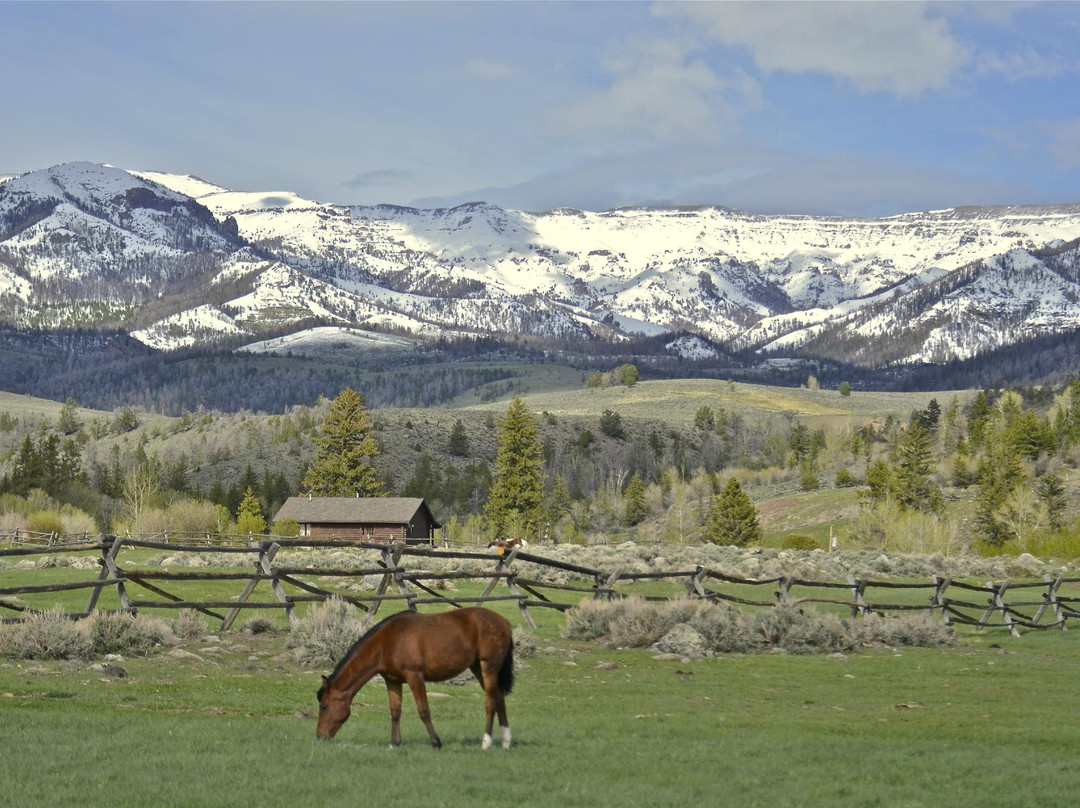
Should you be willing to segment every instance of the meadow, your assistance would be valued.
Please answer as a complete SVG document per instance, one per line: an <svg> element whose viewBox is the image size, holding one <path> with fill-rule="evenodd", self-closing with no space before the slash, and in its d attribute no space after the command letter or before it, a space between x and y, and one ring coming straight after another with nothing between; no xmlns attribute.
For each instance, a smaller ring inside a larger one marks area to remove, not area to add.
<svg viewBox="0 0 1080 808"><path fill-rule="evenodd" d="M301 667L285 648L285 632L211 634L176 649L105 663L125 669L122 678L86 662L0 660L0 725L4 739L5 801L13 805L164 805L173 806L414 804L440 806L492 805L569 806L787 805L1058 805L1070 800L1075 783L1071 753L1080 741L1074 716L1080 704L1074 677L1080 650L1072 631L1025 632L1016 639L1003 630L963 631L955 647L940 649L874 647L843 655L750 654L691 660L563 638L563 615L542 610L532 636L535 653L520 659L515 690L507 701L515 747L482 751L483 694L474 682L431 685L433 719L445 746L433 751L408 696L402 723L404 746L390 750L386 694L377 681L359 691L351 718L331 744L314 739L315 692L324 669ZM503 608L514 626L522 625L515 609Z"/></svg>

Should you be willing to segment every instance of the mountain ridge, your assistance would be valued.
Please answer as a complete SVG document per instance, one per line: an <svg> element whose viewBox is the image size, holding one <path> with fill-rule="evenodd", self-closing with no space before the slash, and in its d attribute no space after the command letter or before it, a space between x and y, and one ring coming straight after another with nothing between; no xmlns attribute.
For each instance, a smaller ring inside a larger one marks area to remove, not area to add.
<svg viewBox="0 0 1080 808"><path fill-rule="evenodd" d="M427 337L481 334L588 342L691 332L714 344L767 354L833 358L865 357L869 366L951 361L1037 335L1080 328L1080 277L1076 242L1080 237L1080 204L961 207L876 218L761 215L719 206L636 206L593 212L564 207L541 212L514 211L481 202L428 210L392 205L354 206L316 202L285 191L237 192L198 177L73 162L0 181L0 320L14 326L121 326L147 345L163 351L225 339L240 343L315 323L399 330Z"/></svg>

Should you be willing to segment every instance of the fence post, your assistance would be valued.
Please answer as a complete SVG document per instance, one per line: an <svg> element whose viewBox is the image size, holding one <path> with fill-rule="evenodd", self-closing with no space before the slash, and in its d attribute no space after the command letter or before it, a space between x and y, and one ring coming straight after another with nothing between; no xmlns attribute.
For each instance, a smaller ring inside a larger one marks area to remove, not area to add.
<svg viewBox="0 0 1080 808"><path fill-rule="evenodd" d="M222 623L220 630L227 631L231 626L241 610L241 606L250 596L259 582L257 577L252 577L247 583L237 600L237 605L233 606ZM270 563L280 548L279 544L271 543L270 547L260 546L258 558L255 565L255 574L270 570ZM290 625L294 625L295 619L291 604L287 608Z"/></svg>
<svg viewBox="0 0 1080 808"><path fill-rule="evenodd" d="M114 536L107 537L103 535L101 538L102 542L102 555L101 568L98 578L98 584L91 592L86 609L87 614L93 612L100 597L104 581L108 579L111 570L115 570L115 559L119 546L119 539ZM117 584L118 591L121 595L121 603L126 597L126 593L123 588L123 584Z"/></svg>
<svg viewBox="0 0 1080 808"><path fill-rule="evenodd" d="M930 606L931 610L936 609L940 609L945 625L952 625L952 618L947 607L947 600L944 593L951 582L951 576L947 576L943 577L935 575L933 579L935 586L935 591L931 598L931 602Z"/></svg>
<svg viewBox="0 0 1080 808"><path fill-rule="evenodd" d="M611 600L613 593L612 587L621 575L621 568L617 568L615 572L608 576L606 580L602 580L601 573L597 573L594 577L594 584L596 591L594 595L594 599L600 599Z"/></svg>
<svg viewBox="0 0 1080 808"><path fill-rule="evenodd" d="M851 617L864 616L870 611L864 597L867 581L861 579L857 579L849 574L848 579L853 596L853 604L851 610Z"/></svg>
<svg viewBox="0 0 1080 808"><path fill-rule="evenodd" d="M1059 576L1052 580L1049 574L1044 574L1044 581L1048 584L1047 592L1042 595L1044 602L1040 606L1032 620L1033 623L1038 623L1044 613L1049 605L1053 607L1056 622L1061 630L1067 630L1065 616L1061 607L1058 595L1058 589L1063 581L1063 576Z"/></svg>
<svg viewBox="0 0 1080 808"><path fill-rule="evenodd" d="M495 569L495 573L500 573L512 563L521 549L521 545L515 545L510 551L508 555L502 555L496 556L497 561ZM498 577L496 576L489 581L476 603L477 606L482 605L485 599L491 594L498 582Z"/></svg>
<svg viewBox="0 0 1080 808"><path fill-rule="evenodd" d="M990 582L985 583L991 592L991 597L988 601L990 605L984 612L978 626L979 630L987 626L990 616L996 611L1000 611L1004 622L1009 629L1011 634L1016 637L1020 636L1012 616L1009 612L1002 595L1009 587L1010 582L1006 580L1000 585Z"/></svg>
<svg viewBox="0 0 1080 808"><path fill-rule="evenodd" d="M786 606L791 604L790 590L793 580L792 576L785 575L779 580L780 589L774 593L776 598L776 605L782 605Z"/></svg>
<svg viewBox="0 0 1080 808"><path fill-rule="evenodd" d="M698 564L695 569L694 573L688 581L687 586L687 596L692 597L696 595L702 598L708 597L703 584L707 568Z"/></svg>
<svg viewBox="0 0 1080 808"><path fill-rule="evenodd" d="M264 553L261 544L258 565L266 575L271 576L271 587L281 603L285 606L286 615L291 626L295 626L298 621L294 608L294 604L290 602L283 586L272 567L272 559L280 549L280 545L273 541Z"/></svg>
<svg viewBox="0 0 1080 808"><path fill-rule="evenodd" d="M404 585L399 576L395 576L394 572L406 547L404 543L391 545L381 550L383 558L382 563L387 570L377 588L372 606L365 619L365 623L370 623L380 607L387 588L391 580L396 579L400 589L407 595L411 594ZM410 601L408 605L411 610L415 610L415 604Z"/></svg>
<svg viewBox="0 0 1080 808"><path fill-rule="evenodd" d="M517 605L524 619L530 628L535 630L537 628L536 624L524 603L524 597L518 589L516 583L516 574L510 574L506 580L507 586L512 595L518 597Z"/></svg>

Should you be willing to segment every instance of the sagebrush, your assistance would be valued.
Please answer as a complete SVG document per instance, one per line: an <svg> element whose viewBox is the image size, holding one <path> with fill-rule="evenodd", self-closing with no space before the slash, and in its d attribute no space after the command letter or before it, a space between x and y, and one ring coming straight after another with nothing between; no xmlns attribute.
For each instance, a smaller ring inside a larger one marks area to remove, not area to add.
<svg viewBox="0 0 1080 808"><path fill-rule="evenodd" d="M954 643L954 631L938 618L924 614L910 614L897 617L871 617L845 620L831 615L785 607L778 607L747 614L723 604L708 601L683 599L665 602L652 602L636 597L607 601L597 600L585 601L568 612L563 637L582 639L607 639L617 647L644 648L652 646L676 626L688 626L701 641L703 653L758 652L779 649L792 653L833 653L873 644L924 646L940 646Z"/></svg>

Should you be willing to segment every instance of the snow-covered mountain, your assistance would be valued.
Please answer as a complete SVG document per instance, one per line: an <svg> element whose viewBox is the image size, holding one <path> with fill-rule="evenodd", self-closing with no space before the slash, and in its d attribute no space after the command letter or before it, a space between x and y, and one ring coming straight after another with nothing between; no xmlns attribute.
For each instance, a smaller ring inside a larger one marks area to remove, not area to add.
<svg viewBox="0 0 1080 808"><path fill-rule="evenodd" d="M878 219L761 216L724 208L634 208L597 212L563 209L533 213L474 203L447 209L421 210L391 206L353 207L309 201L289 192L238 193L198 178L77 163L28 174L0 183L0 301L4 322L55 325L101 320L125 323L146 344L165 349L226 336L245 342L311 325L381 325L421 334L462 331L584 339L690 332L738 347L818 353L870 363L936 361L969 355L1034 334L1080 327L1076 239L1080 239L1080 206L959 208Z"/></svg>

